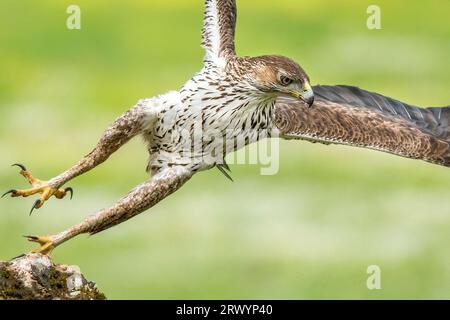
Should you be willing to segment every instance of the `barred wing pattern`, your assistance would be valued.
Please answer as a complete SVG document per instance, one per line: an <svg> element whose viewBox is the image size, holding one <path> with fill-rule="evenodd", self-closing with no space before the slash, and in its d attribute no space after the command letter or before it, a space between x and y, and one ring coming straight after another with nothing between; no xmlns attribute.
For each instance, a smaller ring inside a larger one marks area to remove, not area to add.
<svg viewBox="0 0 450 320"><path fill-rule="evenodd" d="M205 10L204 25L202 35L202 45L206 52L205 62L211 62L215 64L224 65L231 57L235 56L235 32L237 15L236 0L205 0Z"/></svg>
<svg viewBox="0 0 450 320"><path fill-rule="evenodd" d="M287 139L299 139L328 144L340 144L372 149L414 159L418 159L445 166L450 166L450 107L434 108L418 108L384 96L354 87L346 86L317 86L313 88L317 101L309 108L301 102L290 98L280 98L277 102L274 112L274 124L280 131L281 137Z"/></svg>

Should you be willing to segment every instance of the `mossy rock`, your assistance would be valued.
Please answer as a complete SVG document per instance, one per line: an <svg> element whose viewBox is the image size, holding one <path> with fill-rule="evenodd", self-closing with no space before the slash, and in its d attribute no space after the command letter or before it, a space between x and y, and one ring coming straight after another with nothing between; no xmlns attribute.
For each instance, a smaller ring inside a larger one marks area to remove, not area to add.
<svg viewBox="0 0 450 320"><path fill-rule="evenodd" d="M87 280L81 273L78 267L74 266L60 265L54 264L48 256L37 254L28 254L9 261L0 262L0 300L4 299L8 300L12 299L41 300L60 299L67 300L102 300L106 299L105 295L98 290L95 283Z"/></svg>

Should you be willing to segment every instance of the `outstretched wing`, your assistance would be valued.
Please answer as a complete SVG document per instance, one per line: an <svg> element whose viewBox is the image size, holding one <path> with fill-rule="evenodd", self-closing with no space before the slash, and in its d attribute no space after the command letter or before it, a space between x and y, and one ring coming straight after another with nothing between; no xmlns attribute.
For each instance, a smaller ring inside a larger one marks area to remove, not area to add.
<svg viewBox="0 0 450 320"><path fill-rule="evenodd" d="M450 107L436 108L418 108L384 96L349 86L317 86L313 88L316 98L314 105L309 108L299 101L287 98L280 98L277 102L274 113L274 124L280 131L281 137L288 139L300 139L329 144L341 144L366 148L382 151L405 157L424 160L433 163L450 167Z"/></svg>
<svg viewBox="0 0 450 320"><path fill-rule="evenodd" d="M231 57L235 56L235 31L237 14L236 5L236 0L206 0L205 7L204 25L202 35L202 45L206 52L205 62L211 62L217 65L223 66L229 59Z"/></svg>

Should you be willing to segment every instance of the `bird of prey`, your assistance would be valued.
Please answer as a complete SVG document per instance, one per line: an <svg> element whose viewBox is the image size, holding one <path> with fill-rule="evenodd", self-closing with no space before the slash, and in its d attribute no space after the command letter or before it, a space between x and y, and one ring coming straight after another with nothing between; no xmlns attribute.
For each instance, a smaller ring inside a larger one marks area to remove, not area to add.
<svg viewBox="0 0 450 320"><path fill-rule="evenodd" d="M32 209L40 209L51 196L61 199L73 192L71 188L62 188L67 182L104 162L113 153L135 136L140 135L144 137L150 157L147 169L151 174L151 178L131 191L111 207L103 209L76 225L54 235L42 236L28 236L29 240L41 244L34 252L48 254L56 247L76 236L84 233L95 234L125 221L145 211L180 188L197 172L217 168L229 178L229 169L224 159L227 154L261 139L276 137L305 140L327 144L335 143L368 148L386 152L409 158L419 159L445 166L450 166L450 107L436 108L418 108L378 94L347 86L311 86L309 77L297 63L286 57L275 55L252 57L238 57L235 51L236 0L206 0L202 44L206 52L202 70L192 77L180 90L141 100L121 116L106 130L93 150L68 170L48 181L37 180L23 165L17 164L21 169L20 173L28 180L33 188L25 190L11 190L5 193L15 197L41 194Z"/></svg>

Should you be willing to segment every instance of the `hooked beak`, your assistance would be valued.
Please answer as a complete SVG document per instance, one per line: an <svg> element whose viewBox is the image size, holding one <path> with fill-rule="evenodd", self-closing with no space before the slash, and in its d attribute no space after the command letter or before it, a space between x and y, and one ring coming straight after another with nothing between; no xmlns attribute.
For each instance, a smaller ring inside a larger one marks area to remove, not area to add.
<svg viewBox="0 0 450 320"><path fill-rule="evenodd" d="M306 82L303 87L297 91L291 91L292 96L301 100L304 102L310 107L313 105L315 99L313 90L308 82Z"/></svg>
<svg viewBox="0 0 450 320"><path fill-rule="evenodd" d="M302 89L299 84L296 89L290 89L284 92L284 93L289 95L302 101L308 105L308 107L311 107L314 103L314 92L309 83L310 82L305 82Z"/></svg>
<svg viewBox="0 0 450 320"><path fill-rule="evenodd" d="M303 91L300 93L299 98L302 100L310 107L313 105L315 98L314 93L309 83L307 82L306 82L303 88Z"/></svg>

